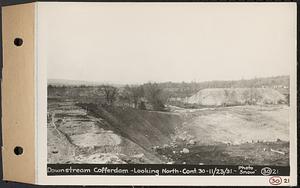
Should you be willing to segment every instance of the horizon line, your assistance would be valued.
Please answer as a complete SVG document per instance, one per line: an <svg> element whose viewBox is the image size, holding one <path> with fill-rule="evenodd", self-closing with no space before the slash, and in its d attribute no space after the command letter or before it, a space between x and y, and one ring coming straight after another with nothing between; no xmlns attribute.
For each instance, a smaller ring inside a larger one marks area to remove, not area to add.
<svg viewBox="0 0 300 188"><path fill-rule="evenodd" d="M155 81L151 80L143 82L127 83L116 82L108 81L99 81L81 80L68 79L58 78L47 78L47 84L64 84L62 83L49 83L49 81L54 81L79 82L83 82L81 83L77 83L78 85L89 84L97 85L99 84L103 84L122 85L139 85L147 83L199 83L212 82L216 82L221 81L219 82L225 81L229 81L227 82L234 81L240 81L245 80L243 81L258 79L265 79L279 77L290 77L290 75L279 75L275 76L257 77L256 76L252 78L245 78L228 80L224 79L225 80L208 80L198 81L194 80L186 81ZM75 85L76 85L76 83L72 84ZM72 85L71 83L69 84Z"/></svg>

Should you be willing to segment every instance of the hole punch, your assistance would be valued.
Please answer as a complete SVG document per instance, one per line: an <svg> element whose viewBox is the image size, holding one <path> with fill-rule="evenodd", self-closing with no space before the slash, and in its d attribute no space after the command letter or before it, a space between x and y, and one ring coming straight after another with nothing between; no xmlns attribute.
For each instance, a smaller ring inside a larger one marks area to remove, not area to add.
<svg viewBox="0 0 300 188"><path fill-rule="evenodd" d="M15 38L14 43L16 46L22 46L23 42L23 39L19 38Z"/></svg>
<svg viewBox="0 0 300 188"><path fill-rule="evenodd" d="M23 148L19 146L16 146L14 149L14 153L17 155L19 155L23 154Z"/></svg>

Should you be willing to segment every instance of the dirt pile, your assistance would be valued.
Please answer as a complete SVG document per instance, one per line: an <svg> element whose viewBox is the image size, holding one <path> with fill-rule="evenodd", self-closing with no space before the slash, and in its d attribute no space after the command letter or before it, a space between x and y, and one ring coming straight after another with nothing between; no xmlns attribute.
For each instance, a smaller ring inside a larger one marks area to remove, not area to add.
<svg viewBox="0 0 300 188"><path fill-rule="evenodd" d="M269 88L210 88L208 89L204 89L200 91L194 95L186 99L186 102L190 104L197 104L205 106L230 106L235 105L258 104L279 104L287 102L285 96L276 90Z"/></svg>

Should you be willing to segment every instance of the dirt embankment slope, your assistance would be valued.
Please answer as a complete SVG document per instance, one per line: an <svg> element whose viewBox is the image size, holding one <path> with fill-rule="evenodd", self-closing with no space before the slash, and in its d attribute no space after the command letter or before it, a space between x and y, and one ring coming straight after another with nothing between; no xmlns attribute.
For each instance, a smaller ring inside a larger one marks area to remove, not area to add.
<svg viewBox="0 0 300 188"><path fill-rule="evenodd" d="M279 105L257 106L252 105L189 110L184 110L172 112L165 112L145 111L129 108L113 107L90 104L84 104L81 108L86 108L92 116L106 120L106 125L105 129L111 130L116 134L133 142L139 147L143 148L145 152L149 152L156 156L164 163L172 162L179 163L183 162L192 163L199 162L210 163L211 157L204 158L206 147L210 153L206 156L213 156L221 152L220 156L225 157L221 161L229 164L238 159L246 163L251 162L259 164L262 158L257 156L255 152L249 152L248 148L258 146L263 154L272 156L268 162L271 164L277 164L276 160L284 158L286 163L288 154L285 150L287 148L282 148L287 155L281 156L274 155L270 150L282 146L281 140L285 144L289 139L289 126L288 117L289 107L285 105ZM210 147L222 149L211 150ZM200 155L191 157L195 153ZM190 153L183 153L188 150Z"/></svg>
<svg viewBox="0 0 300 188"><path fill-rule="evenodd" d="M175 114L168 114L157 112L140 111L135 109L127 108L92 105L87 104L81 105L77 105L73 102L63 100L59 101L53 100L48 100L48 148L48 163L160 163L166 159L153 152L153 146L161 146L170 142L172 133L174 135L174 126L181 124L180 117Z"/></svg>
<svg viewBox="0 0 300 188"><path fill-rule="evenodd" d="M112 106L101 107L101 105L89 104L79 104L82 108L86 108L91 115L95 117L104 119L107 123L106 128L113 131L118 134L138 144L143 148L148 149L154 146L161 146L165 144L169 144L171 140L173 134L174 136L176 127L180 127L182 124L182 118L179 114L175 113L162 112L152 111L147 111L139 110L127 107L110 107Z"/></svg>
<svg viewBox="0 0 300 188"><path fill-rule="evenodd" d="M71 101L52 101L48 101L48 110L49 114L48 125L48 163L166 163L171 162L202 163L209 164L211 159L217 152L221 152L227 158L233 160L230 155L241 156L248 152L247 148L255 144L262 145L261 150L267 154L273 153L267 149L268 142L273 142L279 140L288 141L289 129L288 115L289 107L285 105L253 106L242 106L196 109L182 109L171 112L146 111L117 106L106 106L91 104L77 104ZM241 152L235 152L242 144L246 144L247 147L241 149ZM220 150L210 150L220 145L223 144ZM227 150L229 144L233 150ZM188 148L189 153L182 153L182 151L187 151ZM256 163L256 158L252 156L253 160ZM203 158L207 154L207 161ZM195 159L191 161L191 154ZM207 150L210 154L203 152ZM275 146L268 146L273 149Z"/></svg>
<svg viewBox="0 0 300 188"><path fill-rule="evenodd" d="M256 104L278 104L287 102L286 97L278 91L270 88L209 88L201 90L194 95L186 99L185 103L186 102L190 104L197 104L205 106L231 106L235 105Z"/></svg>

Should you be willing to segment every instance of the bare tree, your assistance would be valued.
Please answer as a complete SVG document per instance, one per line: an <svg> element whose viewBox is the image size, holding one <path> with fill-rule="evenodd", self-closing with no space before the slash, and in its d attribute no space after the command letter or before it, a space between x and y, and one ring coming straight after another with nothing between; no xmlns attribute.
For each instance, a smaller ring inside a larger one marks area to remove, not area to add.
<svg viewBox="0 0 300 188"><path fill-rule="evenodd" d="M133 103L135 108L138 108L138 104L141 99L144 95L144 92L143 87L139 86L132 86L134 87L130 87L131 95Z"/></svg>
<svg viewBox="0 0 300 188"><path fill-rule="evenodd" d="M148 84L144 84L144 88L145 96L147 100L152 106L154 110L163 110L165 106L164 105L166 102L168 98L166 94L164 92L162 88L156 83L146 83Z"/></svg>
<svg viewBox="0 0 300 188"><path fill-rule="evenodd" d="M138 105L140 101L141 103L141 99L144 95L144 90L142 86L130 86L126 85L122 93L122 98L128 101L130 105L132 103L134 108L138 108Z"/></svg>
<svg viewBox="0 0 300 188"><path fill-rule="evenodd" d="M108 105L113 105L117 98L118 93L118 89L115 87L107 85L103 85L101 88L103 89L105 96L107 106Z"/></svg>

